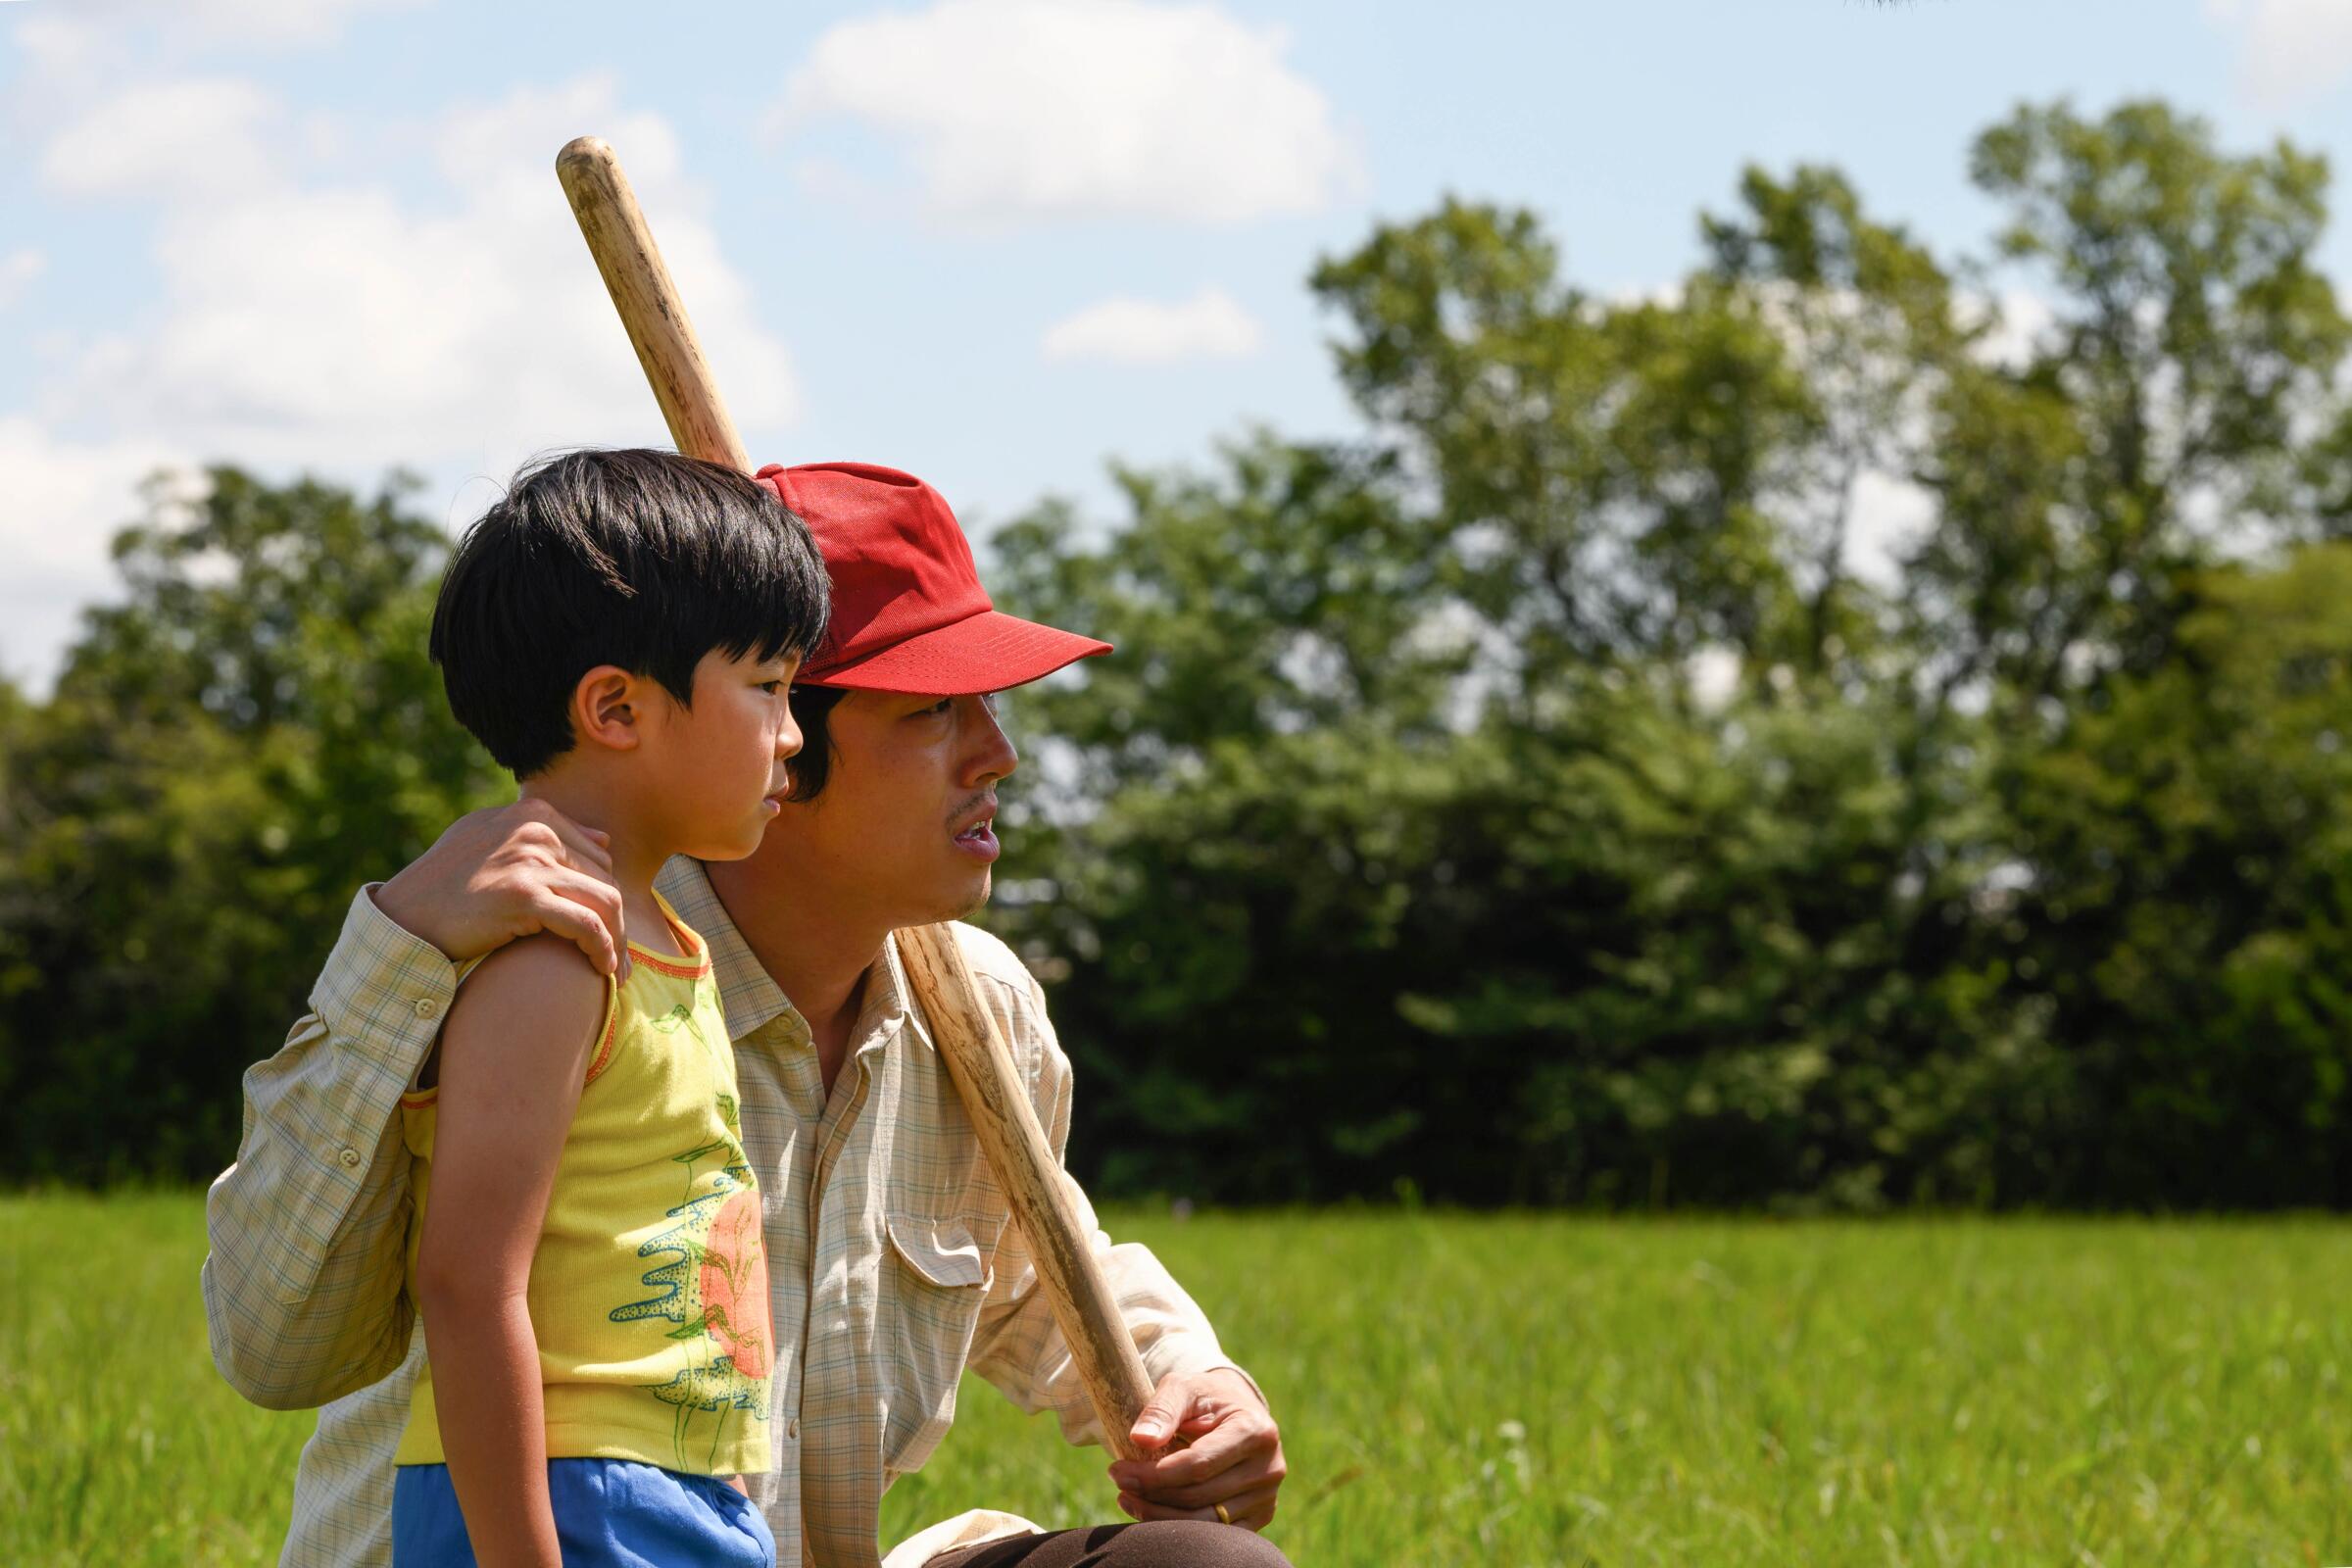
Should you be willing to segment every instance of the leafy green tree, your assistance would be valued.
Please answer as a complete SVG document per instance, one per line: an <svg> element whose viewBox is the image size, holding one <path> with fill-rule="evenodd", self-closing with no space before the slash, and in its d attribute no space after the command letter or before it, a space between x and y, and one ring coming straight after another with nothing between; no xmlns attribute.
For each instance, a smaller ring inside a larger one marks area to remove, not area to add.
<svg viewBox="0 0 2352 1568"><path fill-rule="evenodd" d="M1057 764L1000 920L1067 974L1056 1002L1096 1103L1081 1122L1111 1182L1235 1198L1382 1193L1402 1179L1454 1199L1731 1202L2343 1200L2331 1138L2346 1066L2326 973L2336 920L2325 873L2347 816L2330 750L2351 694L2325 615L2332 557L2268 555L2278 542L2343 531L2352 442L2337 387L2347 329L2311 251L2324 223L2324 168L2288 146L2232 158L2202 122L2144 102L2090 121L2064 107L2023 110L1980 140L1971 169L2006 215L1987 256L1941 262L1826 169L1745 173L1734 213L1702 219L1703 262L1660 298L1603 302L1575 287L1532 216L1451 201L1318 268L1313 286L1342 321L1337 366L1371 433L1351 447L1243 443L1210 474L1124 475L1131 520L1093 547L1050 508L1001 536L1013 601L1099 629L1124 652L1021 702ZM1919 485L1929 514L1884 582L1852 569L1858 492L1872 478ZM2015 344L1987 303L1997 281L2022 278L2047 306L2047 330ZM2206 1178L2230 1139L2278 1152L2258 1176ZM2247 879L2292 865L2292 898Z"/></svg>
<svg viewBox="0 0 2352 1568"><path fill-rule="evenodd" d="M999 535L993 580L1007 606L1109 636L1121 651L1009 699L1028 751L993 919L1044 972L1082 1079L1076 1162L1103 1190L1266 1200L1419 1192L1449 1200L1867 1207L1894 1202L2158 1205L2352 1202L2352 328L2313 257L2327 218L2324 164L2286 144L2240 155L2161 103L2085 118L2067 105L2022 108L1978 140L1969 167L2000 220L1980 253L1937 256L1828 168L1744 172L1680 282L1645 299L1602 299L1577 286L1533 216L1450 200L1315 270L1360 437L1310 444L1256 430L1187 471L1120 471L1126 525L1101 531L1048 503ZM206 1174L234 1144L235 1076L295 1011L352 889L415 854L454 814L502 791L445 711L422 635L442 540L399 503L221 468L193 500L160 484L118 547L124 602L92 613L53 696L0 691L0 1129L15 1175ZM1870 495L1908 484L1922 515L1901 537L1863 541ZM2004 293L2039 302L2033 331L1993 310Z"/></svg>
<svg viewBox="0 0 2352 1568"><path fill-rule="evenodd" d="M487 761L449 718L423 641L443 541L438 530L402 511L397 483L368 501L313 480L271 487L233 467L212 468L194 498L166 478L149 485L146 517L114 541L126 598L91 613L49 701L9 728L0 804L11 849L0 862L0 1054L11 1163L17 1172L86 1179L215 1170L235 1147L238 1075L295 1016L354 889L416 854L455 813L484 801L495 787Z"/></svg>
<svg viewBox="0 0 2352 1568"><path fill-rule="evenodd" d="M2078 1078L2069 1123L2034 1186L2039 1196L2069 1203L2259 1206L2352 1201L2352 544L2303 549L2274 569L2213 568L2180 585L2175 656L2144 672L2111 679L2059 742L2011 758L2019 848L2032 870L2001 903L2001 927L2022 981L2048 998L2051 1035L2068 1043Z"/></svg>
<svg viewBox="0 0 2352 1568"><path fill-rule="evenodd" d="M2130 103L2094 122L2062 106L2022 110L1980 139L1971 164L1976 183L2009 208L1996 250L2045 286L2055 321L2022 368L1972 377L1948 404L1931 475L1946 498L1936 549L1916 564L1922 599L1950 607L1946 635L1964 657L2023 697L2035 700L2165 657L2182 575L2220 552L2261 543L2258 526L2291 504L2299 423L2331 403L2349 330L2332 286L2312 260L2326 221L2326 161L2284 145L2237 159L2216 150L2210 125L2155 103Z"/></svg>

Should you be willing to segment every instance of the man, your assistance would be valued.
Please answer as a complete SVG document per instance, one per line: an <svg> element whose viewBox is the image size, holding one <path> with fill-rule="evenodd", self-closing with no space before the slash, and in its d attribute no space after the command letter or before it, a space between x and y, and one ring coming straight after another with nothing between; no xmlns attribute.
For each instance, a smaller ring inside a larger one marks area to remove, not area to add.
<svg viewBox="0 0 2352 1568"><path fill-rule="evenodd" d="M818 465L759 475L811 528L833 580L833 633L794 694L805 740L792 798L749 860L670 863L660 889L712 950L743 1088L743 1139L760 1180L776 1346L771 1474L749 1479L777 1536L782 1564L875 1565L880 1494L929 1456L952 1422L958 1377L968 1365L1027 1409L1054 1408L1071 1442L1100 1441L1095 1417L899 965L891 931L969 913L988 897L997 786L1017 764L989 698L1108 646L994 612L946 502L911 475L858 465ZM520 934L555 929L608 967L627 960L598 837L540 806L469 816L389 884L360 893L303 1020L279 1054L249 1072L240 1160L213 1186L204 1285L216 1361L242 1394L273 1408L328 1403L301 1462L286 1564L383 1564L388 1556L391 1457L422 1343L401 1288L409 1200L397 1113L456 991L458 964ZM1095 1242L1156 1389L1133 1435L1151 1457L1110 1466L1131 1528L1044 1534L1015 1517L983 1509L930 1528L891 1551L888 1568L1059 1568L1081 1562L1281 1568L1283 1556L1253 1533L1272 1517L1284 1468L1278 1430L1254 1385L1224 1355L1206 1319L1147 1250ZM1003 943L959 924L957 938L1058 1155L1068 1132L1071 1081L1035 982Z"/></svg>

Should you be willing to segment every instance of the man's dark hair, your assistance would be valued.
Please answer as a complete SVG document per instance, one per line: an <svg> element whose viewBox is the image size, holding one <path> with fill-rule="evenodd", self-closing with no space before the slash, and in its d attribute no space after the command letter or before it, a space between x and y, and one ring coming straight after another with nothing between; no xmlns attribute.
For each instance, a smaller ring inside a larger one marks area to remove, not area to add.
<svg viewBox="0 0 2352 1568"><path fill-rule="evenodd" d="M791 787L786 799L793 803L806 803L816 799L828 781L833 753L829 732L829 718L834 708L850 693L844 688L813 686L794 686L790 692L791 712L803 738L802 750L789 760Z"/></svg>
<svg viewBox="0 0 2352 1568"><path fill-rule="evenodd" d="M518 780L539 772L574 745L567 710L575 684L589 669L608 663L658 681L680 705L690 705L695 667L708 652L765 660L814 650L823 636L828 611L827 574L807 527L770 490L729 467L653 449L567 452L525 469L458 544L441 585L428 642L455 716Z"/></svg>

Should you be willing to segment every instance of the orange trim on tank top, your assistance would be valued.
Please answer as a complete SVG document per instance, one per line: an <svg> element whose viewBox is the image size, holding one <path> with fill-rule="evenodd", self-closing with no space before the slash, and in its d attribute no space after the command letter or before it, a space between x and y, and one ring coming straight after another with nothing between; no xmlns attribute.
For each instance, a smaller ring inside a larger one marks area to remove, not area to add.
<svg viewBox="0 0 2352 1568"><path fill-rule="evenodd" d="M627 943L628 950L657 972L679 978L699 978L710 971L711 962L708 950L696 934L679 922L664 901L661 906L666 922L679 946L697 960L693 965L681 964L675 957L654 953L634 941Z"/></svg>
<svg viewBox="0 0 2352 1568"><path fill-rule="evenodd" d="M609 1064L616 1039L619 1018L618 988L615 983L609 992L608 1018L600 1046L583 1081L583 1086L594 1082Z"/></svg>

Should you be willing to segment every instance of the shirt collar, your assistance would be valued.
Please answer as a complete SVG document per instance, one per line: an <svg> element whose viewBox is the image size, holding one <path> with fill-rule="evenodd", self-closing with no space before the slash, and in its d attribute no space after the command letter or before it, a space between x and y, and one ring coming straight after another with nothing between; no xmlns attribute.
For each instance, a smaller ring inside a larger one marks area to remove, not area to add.
<svg viewBox="0 0 2352 1568"><path fill-rule="evenodd" d="M900 956L896 933L887 936L875 965L869 969L859 1035L862 1040L866 1028L902 1030L911 1039L929 1049L932 1042L919 1009L912 1004L912 992Z"/></svg>
<svg viewBox="0 0 2352 1568"><path fill-rule="evenodd" d="M687 857L677 857L664 867L656 884L682 921L704 939L710 954L731 1042L740 1042L779 1017L787 1017L795 1038L807 1043L811 1033L803 1017L754 955L710 881L704 863ZM893 935L885 940L882 952L868 971L858 1023L853 1033L853 1052L861 1052L905 1027L909 1037L929 1048L931 1039L910 1000L911 994Z"/></svg>
<svg viewBox="0 0 2352 1568"><path fill-rule="evenodd" d="M710 884L703 863L682 855L668 861L656 883L683 922L703 938L710 952L731 1041L740 1041L789 1011L796 1025L802 1023L788 999L757 959Z"/></svg>

